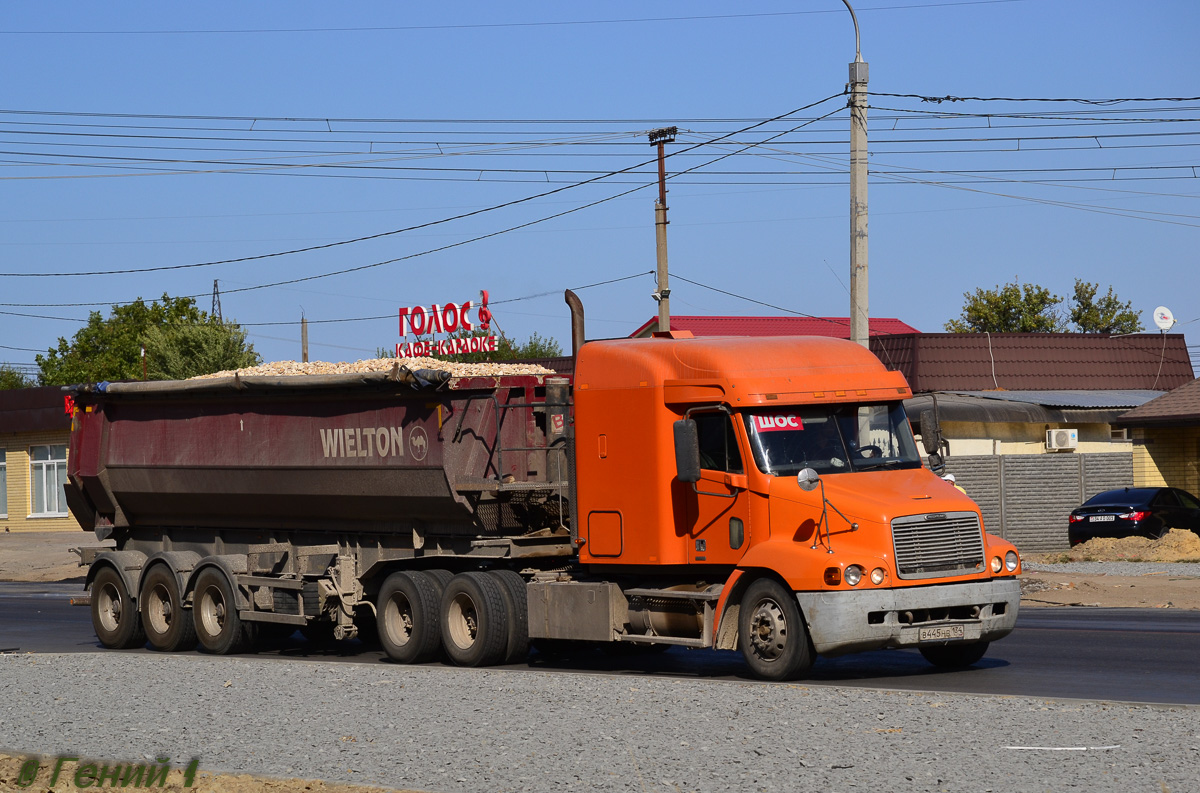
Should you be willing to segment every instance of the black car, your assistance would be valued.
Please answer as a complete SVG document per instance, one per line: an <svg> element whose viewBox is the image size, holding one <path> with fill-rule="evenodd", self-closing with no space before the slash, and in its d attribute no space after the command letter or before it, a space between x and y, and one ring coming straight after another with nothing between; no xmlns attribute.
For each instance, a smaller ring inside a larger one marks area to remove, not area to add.
<svg viewBox="0 0 1200 793"><path fill-rule="evenodd" d="M1200 534L1200 501L1186 491L1167 487L1144 487L1110 490L1096 495L1074 510L1069 517L1069 539L1072 546L1096 537L1142 536L1154 539L1164 536L1171 528L1188 529Z"/></svg>

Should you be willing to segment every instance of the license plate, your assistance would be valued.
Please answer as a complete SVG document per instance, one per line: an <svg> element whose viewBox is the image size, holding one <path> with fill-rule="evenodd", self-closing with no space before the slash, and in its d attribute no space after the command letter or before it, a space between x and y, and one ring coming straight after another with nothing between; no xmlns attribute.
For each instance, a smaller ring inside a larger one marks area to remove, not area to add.
<svg viewBox="0 0 1200 793"><path fill-rule="evenodd" d="M1115 520L1115 516L1111 515L1094 515L1089 518L1090 522L1110 522Z"/></svg>
<svg viewBox="0 0 1200 793"><path fill-rule="evenodd" d="M918 641L940 641L964 638L964 625L954 625L919 628Z"/></svg>

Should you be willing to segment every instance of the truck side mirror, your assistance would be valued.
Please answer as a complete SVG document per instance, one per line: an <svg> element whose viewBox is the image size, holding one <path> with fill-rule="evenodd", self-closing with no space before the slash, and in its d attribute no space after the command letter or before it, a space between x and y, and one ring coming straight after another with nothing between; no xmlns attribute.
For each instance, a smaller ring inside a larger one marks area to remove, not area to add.
<svg viewBox="0 0 1200 793"><path fill-rule="evenodd" d="M694 483L700 480L700 463L698 431L696 421L689 419L675 421L673 427L677 475L678 480L685 483Z"/></svg>
<svg viewBox="0 0 1200 793"><path fill-rule="evenodd" d="M812 467L807 467L798 472L797 479L798 485L803 491L810 492L816 488L820 482L818 473Z"/></svg>
<svg viewBox="0 0 1200 793"><path fill-rule="evenodd" d="M936 474L941 475L945 468L945 463L941 454L935 452L929 454L927 459L930 469Z"/></svg>
<svg viewBox="0 0 1200 793"><path fill-rule="evenodd" d="M920 429L924 448L927 455L931 455L939 451L941 440L940 426L935 414L932 410L923 410L920 416Z"/></svg>

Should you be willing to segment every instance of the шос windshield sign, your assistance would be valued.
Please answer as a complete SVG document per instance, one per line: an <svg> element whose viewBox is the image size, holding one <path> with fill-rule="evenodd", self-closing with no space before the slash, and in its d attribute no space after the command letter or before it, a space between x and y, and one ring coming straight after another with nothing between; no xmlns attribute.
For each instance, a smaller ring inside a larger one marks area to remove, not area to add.
<svg viewBox="0 0 1200 793"><path fill-rule="evenodd" d="M397 358L497 351L498 338L494 335L489 335L410 341L403 341L410 333L417 337L442 333L450 334L460 331L472 332L478 329L486 332L490 330L492 315L488 307L488 291L482 291L478 306L471 300L460 303L433 304L429 306L403 307L399 309L399 333L402 340L396 344L395 353ZM473 309L476 313L476 321L472 323L469 316Z"/></svg>

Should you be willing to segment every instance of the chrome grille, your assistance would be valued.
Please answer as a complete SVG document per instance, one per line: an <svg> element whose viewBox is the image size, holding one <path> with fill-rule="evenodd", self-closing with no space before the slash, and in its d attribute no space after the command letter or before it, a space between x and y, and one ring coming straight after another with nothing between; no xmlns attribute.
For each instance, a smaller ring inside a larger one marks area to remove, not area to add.
<svg viewBox="0 0 1200 793"><path fill-rule="evenodd" d="M983 571L985 559L982 534L978 514L970 512L954 512L899 517L892 521L893 544L898 574L901 579L916 579Z"/></svg>

